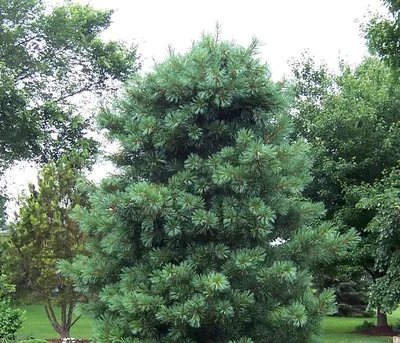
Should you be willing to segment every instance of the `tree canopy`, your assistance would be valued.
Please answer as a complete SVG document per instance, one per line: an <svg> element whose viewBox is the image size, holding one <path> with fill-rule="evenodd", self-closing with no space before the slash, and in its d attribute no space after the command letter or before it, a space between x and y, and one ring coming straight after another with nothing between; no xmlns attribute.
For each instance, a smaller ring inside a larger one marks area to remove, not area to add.
<svg viewBox="0 0 400 343"><path fill-rule="evenodd" d="M95 158L98 146L91 133L93 129L90 115L83 115L80 103L84 96L104 96L113 92L139 67L136 47L113 41L104 42L100 36L111 24L112 11L103 11L71 1L65 1L62 5L52 8L46 8L44 0L0 0L0 177L3 177L3 171L15 161L26 160L45 163L51 160L56 160L63 154L69 151L79 152L87 158ZM2 189L0 193L0 228L4 229L5 223L4 203L6 199L6 192Z"/></svg>
<svg viewBox="0 0 400 343"><path fill-rule="evenodd" d="M371 57L364 60L357 68L353 69L342 62L340 74L333 75L324 65L318 68L310 57L294 64L295 81L292 88L296 96L294 117L297 135L305 137L312 145L315 159L314 172L314 180L306 190L306 194L314 200L323 202L327 209L327 217L342 226L344 231L354 227L362 238L361 243L352 254L351 264L359 266L368 272L374 282L387 274L388 270L377 263L376 258L382 246L376 244L380 236L379 230L372 230L372 223L377 220L377 207L364 205L365 190L378 185L393 168L397 168L400 157L399 140L400 130L398 113L400 88L397 78L383 62ZM379 310L381 305L377 299L375 303Z"/></svg>
<svg viewBox="0 0 400 343"><path fill-rule="evenodd" d="M398 72L400 69L400 29L399 22L400 4L399 0L381 0L389 12L385 15L374 16L364 27L364 35L367 41L371 53L378 55L391 67Z"/></svg>
<svg viewBox="0 0 400 343"><path fill-rule="evenodd" d="M19 159L34 159L44 162L57 158L65 151L78 149L85 145L93 148L93 141L85 136L89 122L72 108L77 95L115 89L116 81L125 81L130 73L137 68L136 57L136 47L129 48L115 41L105 42L100 38L101 33L110 26L112 11L100 11L89 6L67 1L62 5L49 10L43 0L0 0L0 161L6 164Z"/></svg>

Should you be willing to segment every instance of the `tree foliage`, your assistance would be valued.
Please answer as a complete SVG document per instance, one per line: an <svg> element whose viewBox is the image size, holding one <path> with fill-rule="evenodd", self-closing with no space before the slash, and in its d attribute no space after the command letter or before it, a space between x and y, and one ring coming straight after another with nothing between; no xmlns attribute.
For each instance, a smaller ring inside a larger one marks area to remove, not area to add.
<svg viewBox="0 0 400 343"><path fill-rule="evenodd" d="M113 107L103 110L99 118L100 126L107 130L110 139L119 143L120 149L112 157L119 172L105 179L90 198L90 209L79 211L79 225L88 238L87 248L91 256L78 256L73 263L62 263L61 270L74 280L77 289L91 299L84 309L95 321L93 340L97 342L214 342L248 343L253 342L312 342L325 314L334 312L334 299L330 290L317 294L310 287L311 280L310 269L314 264L331 261L342 254L355 239L352 233L340 236L329 223L317 225L316 220L323 212L321 204L310 202L302 197L303 188L310 179L310 163L308 145L300 141L290 142L291 123L286 104L277 86L272 83L267 68L256 59L257 45L256 40L246 49L229 42L220 42L217 36L206 35L185 55L173 54L144 77L138 77L127 85L124 96Z"/></svg>
<svg viewBox="0 0 400 343"><path fill-rule="evenodd" d="M366 229L377 237L372 252L375 263L375 268L381 271L381 276L375 280L372 290L370 298L372 306L381 306L384 311L391 312L395 310L400 302L400 271L399 266L400 256L399 252L400 240L400 186L399 179L400 171L397 167L392 170L384 174L381 180L372 185L366 184L357 191L362 197L356 207L366 210L373 211L374 215Z"/></svg>
<svg viewBox="0 0 400 343"><path fill-rule="evenodd" d="M371 52L379 56L395 70L399 71L400 65L400 27L399 25L400 19L399 15L400 11L400 0L382 0L383 3L389 12L385 15L374 16L364 27L364 34Z"/></svg>
<svg viewBox="0 0 400 343"><path fill-rule="evenodd" d="M335 76L324 66L316 67L312 59L306 58L293 65L295 80L292 90L296 96L294 117L297 135L305 137L313 146L313 153L315 157L314 180L306 191L306 195L317 201L323 201L327 209L327 218L335 221L342 226L344 231L354 227L362 237L361 244L352 254L351 264L359 266L368 272L374 282L387 274L388 270L377 263L376 257L382 247L376 244L380 235L379 230L371 230L370 227L376 219L377 212L373 206L361 206L361 201L365 196L365 188L372 187L381 181L385 174L397 167L400 158L399 141L400 130L398 109L399 105L400 88L397 78L384 63L374 58L367 58L354 70L344 63L341 64L341 72ZM379 308L379 300L374 303Z"/></svg>
<svg viewBox="0 0 400 343"><path fill-rule="evenodd" d="M72 219L71 214L74 209L86 206L87 202L87 194L76 187L79 173L83 166L82 158L76 155L68 155L61 158L57 163L51 162L43 167L36 186L32 184L29 186L30 194L22 200L20 211L16 222L12 224L8 248L5 252L3 269L4 273L10 276L12 282L17 285L17 294L20 300L24 299L43 303L52 326L62 337L69 337L69 330L74 323L73 316L73 311L79 295L74 290L72 284L60 275L57 271L57 263L59 259L71 260L78 253L83 251L84 236L80 231L76 222ZM54 312L53 304L59 305L61 310L61 321L58 321Z"/></svg>
<svg viewBox="0 0 400 343"><path fill-rule="evenodd" d="M19 159L36 159L43 162L58 158L64 151L76 150L86 145L85 149L93 146L94 142L85 136L89 122L71 108L77 95L115 89L115 81L125 81L128 74L135 70L136 48L128 48L117 42L103 42L100 38L101 33L110 25L112 12L99 10L67 0L63 5L50 10L46 8L43 0L0 0L0 159L3 164Z"/></svg>

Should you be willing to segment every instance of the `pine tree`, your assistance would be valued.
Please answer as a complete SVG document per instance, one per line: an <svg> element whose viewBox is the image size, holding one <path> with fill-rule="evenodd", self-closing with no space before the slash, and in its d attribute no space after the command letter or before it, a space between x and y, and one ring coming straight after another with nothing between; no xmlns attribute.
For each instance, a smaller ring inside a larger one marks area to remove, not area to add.
<svg viewBox="0 0 400 343"><path fill-rule="evenodd" d="M302 198L303 187L310 181L310 160L305 142L288 140L291 124L285 99L271 79L267 67L256 58L258 45L256 40L247 48L219 40L217 36L206 35L183 56L172 51L165 62L157 64L152 72L133 80L127 85L125 95L112 107L103 110L98 119L101 127L107 130L110 139L119 143L119 150L112 157L119 171L101 182L99 188L91 196L91 210L81 210L77 216L82 230L89 238L87 246L90 255L77 257L73 263L64 262L60 267L63 273L74 279L76 288L92 300L82 308L95 319L93 338L95 342L131 342L139 343L178 342L229 342L234 343L267 342L311 342L320 327L324 315L335 310L333 294L330 290L318 294L311 289L310 267L322 262L327 263L343 253L347 245L355 240L352 233L340 237L329 223L317 224L317 219L323 212L323 207Z"/></svg>

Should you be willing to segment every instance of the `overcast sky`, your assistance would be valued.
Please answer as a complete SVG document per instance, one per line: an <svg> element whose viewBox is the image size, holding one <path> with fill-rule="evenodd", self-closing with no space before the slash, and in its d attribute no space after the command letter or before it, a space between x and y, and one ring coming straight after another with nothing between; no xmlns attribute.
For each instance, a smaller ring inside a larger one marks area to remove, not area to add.
<svg viewBox="0 0 400 343"><path fill-rule="evenodd" d="M217 20L222 26L222 38L230 40L234 39L239 44L248 45L254 35L264 43L261 53L262 60L269 64L274 79L277 80L289 73L288 59L297 58L307 49L319 60L324 60L333 68L337 68L338 58L343 58L355 66L367 52L365 42L360 33L360 23L365 22L368 12L383 12L380 0L279 0L266 0L262 1L252 0L241 1L233 0L204 0L200 1L180 0L93 0L81 2L88 3L97 8L112 8L116 10L112 25L104 35L104 39L123 40L129 43L136 42L139 46L139 51L144 59L144 70L151 68L153 59L162 60L166 55L166 46L171 45L179 52L186 52L193 40L199 38L202 32L213 32ZM34 180L36 176L35 169L21 166L8 173L14 196L26 187L27 183ZM96 172L96 179L104 174L104 168ZM53 4L58 0L48 0Z"/></svg>
<svg viewBox="0 0 400 343"><path fill-rule="evenodd" d="M269 63L275 80L281 78L283 74L288 72L288 60L293 57L297 58L307 48L318 59L324 59L331 65L336 66L339 56L357 64L366 52L365 42L360 33L358 20L364 22L364 17L369 11L376 12L381 8L381 0L338 0L334 1L322 0L248 0L244 1L232 0L204 0L200 1L180 0L144 0L140 1L126 0L80 0L84 3L89 3L97 8L112 8L117 9L113 17L114 23L104 36L111 39L122 39L129 42L136 41L143 57L147 58L145 68L151 66L153 57L159 60L166 56L166 48L170 43L178 51L183 52L188 49L193 39L197 39L203 31L212 32L217 21L222 25L223 37L243 45L248 45L254 35L265 44L262 50L262 58Z"/></svg>

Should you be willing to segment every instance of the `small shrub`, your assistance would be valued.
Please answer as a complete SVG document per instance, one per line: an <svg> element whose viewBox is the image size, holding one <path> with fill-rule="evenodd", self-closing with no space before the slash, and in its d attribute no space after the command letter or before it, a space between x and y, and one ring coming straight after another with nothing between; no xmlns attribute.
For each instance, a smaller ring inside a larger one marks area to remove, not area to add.
<svg viewBox="0 0 400 343"><path fill-rule="evenodd" d="M375 326L372 322L366 321L363 322L363 323L357 326L356 325L355 332L362 332L370 328L376 327Z"/></svg>
<svg viewBox="0 0 400 343"><path fill-rule="evenodd" d="M23 312L18 309L11 308L10 303L10 295L15 289L14 285L9 285L6 281L5 276L1 275L0 278L0 340L7 340L14 339L15 332L22 327L23 319Z"/></svg>
<svg viewBox="0 0 400 343"><path fill-rule="evenodd" d="M393 324L392 330L397 333L400 333L400 320L398 320L394 326Z"/></svg>

